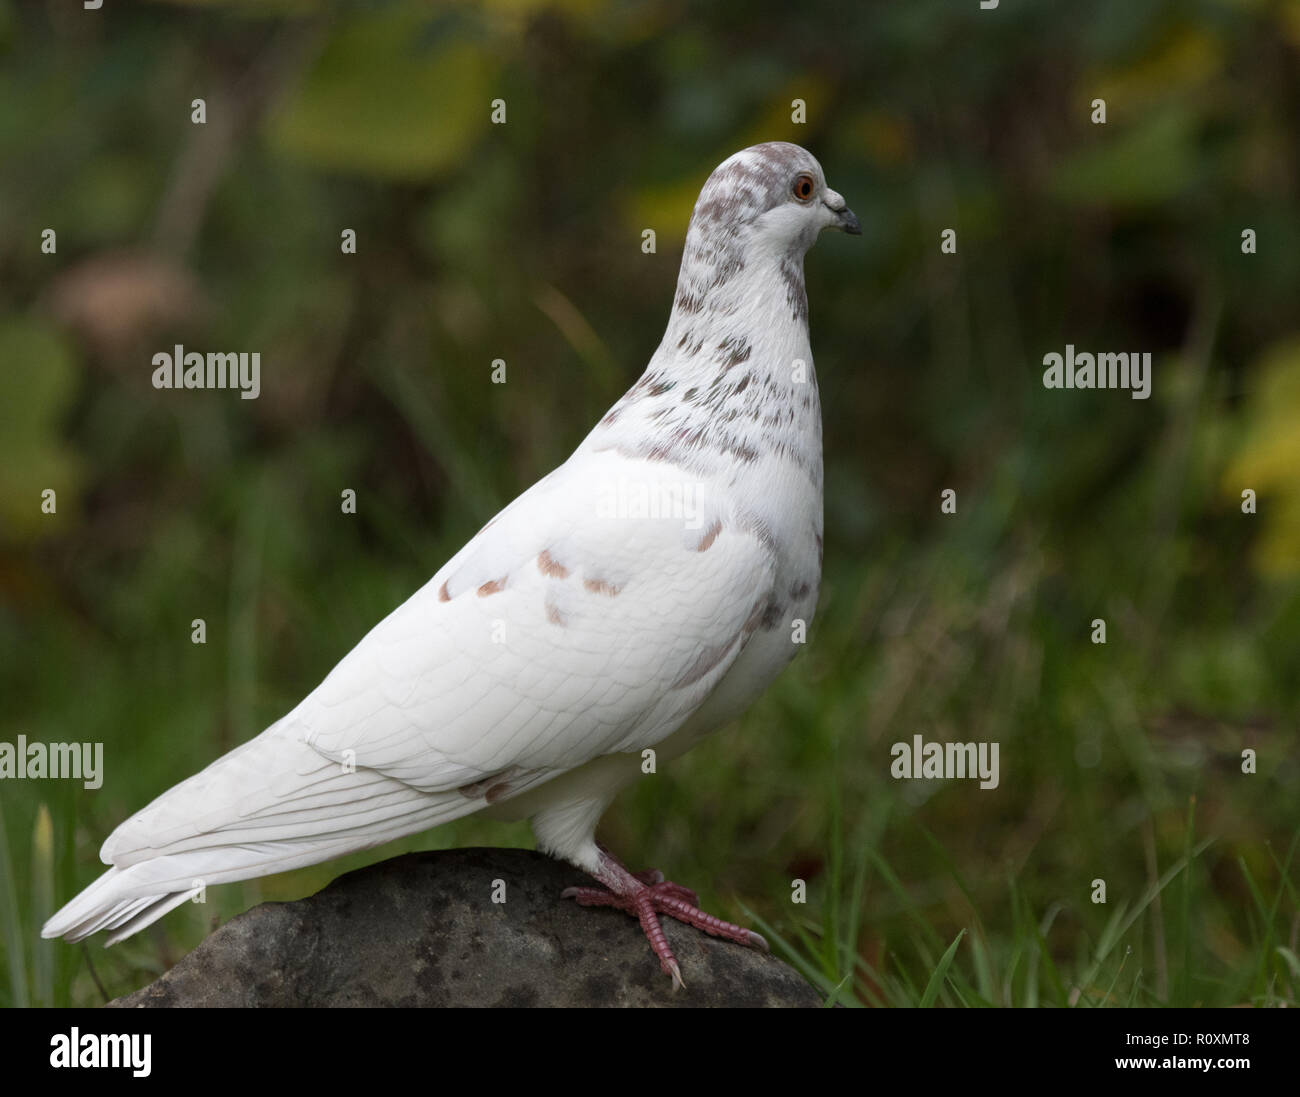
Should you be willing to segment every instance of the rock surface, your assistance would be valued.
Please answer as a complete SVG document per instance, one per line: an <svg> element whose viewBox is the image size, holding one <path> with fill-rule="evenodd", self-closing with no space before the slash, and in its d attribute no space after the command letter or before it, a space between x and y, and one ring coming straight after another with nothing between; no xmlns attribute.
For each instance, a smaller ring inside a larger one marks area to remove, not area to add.
<svg viewBox="0 0 1300 1097"><path fill-rule="evenodd" d="M590 882L581 872L541 854L525 850L480 848L408 854L344 875L313 896L293 903L265 903L228 922L153 984L109 1004L114 1007L441 1006L818 1006L821 996L790 967L772 957L706 935L664 916L662 923L683 972L687 990L674 993L633 917L608 908L583 908L559 896L565 886ZM494 881L504 881L506 903L492 903Z"/></svg>

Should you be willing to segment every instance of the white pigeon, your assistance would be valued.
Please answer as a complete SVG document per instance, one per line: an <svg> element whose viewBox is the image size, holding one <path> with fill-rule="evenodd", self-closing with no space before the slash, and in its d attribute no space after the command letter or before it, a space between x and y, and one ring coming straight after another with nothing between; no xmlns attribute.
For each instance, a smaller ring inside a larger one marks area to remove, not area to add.
<svg viewBox="0 0 1300 1097"><path fill-rule="evenodd" d="M76 940L107 929L111 945L152 923L205 886L275 873L371 847L483 809L503 818L529 818L540 848L583 869L602 885L563 892L584 905L612 905L638 917L661 966L679 987L682 976L657 919L664 913L716 936L766 949L762 937L699 911L695 894L653 872L634 875L593 839L597 822L618 791L641 776L644 750L662 764L744 711L796 654L797 623L812 617L820 584L823 521L820 407L809 342L802 259L822 229L861 233L858 221L810 153L792 143L772 142L740 150L711 173L693 210L668 329L642 377L561 465L508 505L418 591L371 630L297 707L257 736L157 798L111 833L100 853L109 870L46 922L41 935Z"/></svg>

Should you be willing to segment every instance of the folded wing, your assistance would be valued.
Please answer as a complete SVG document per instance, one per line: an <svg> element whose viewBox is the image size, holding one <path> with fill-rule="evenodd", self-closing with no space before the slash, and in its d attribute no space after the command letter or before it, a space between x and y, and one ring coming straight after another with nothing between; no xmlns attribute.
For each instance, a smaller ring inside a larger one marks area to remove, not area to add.
<svg viewBox="0 0 1300 1097"><path fill-rule="evenodd" d="M83 936L103 927L125 937L177 904L196 881L215 884L311 863L412 833L514 796L604 753L644 750L670 735L704 700L747 643L770 593L774 565L761 539L667 463L583 451L514 501L424 586L374 628L293 711L255 738L164 794L113 832L100 854L114 868L46 924L45 935Z"/></svg>

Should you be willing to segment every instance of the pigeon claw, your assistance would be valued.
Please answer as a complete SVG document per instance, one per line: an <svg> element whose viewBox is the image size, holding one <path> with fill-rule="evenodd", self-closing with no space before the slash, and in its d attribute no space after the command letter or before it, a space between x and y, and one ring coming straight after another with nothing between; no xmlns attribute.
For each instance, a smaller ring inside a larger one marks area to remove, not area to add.
<svg viewBox="0 0 1300 1097"><path fill-rule="evenodd" d="M560 897L574 899L579 905L613 907L637 918L663 972L671 977L675 990L685 989L679 965L669 945L658 916L664 914L704 932L766 953L770 951L768 944L760 934L717 918L699 909L697 894L690 889L664 879L662 873L654 870L633 875L623 870L617 873L601 873L602 882L608 882L610 887L570 887L563 890Z"/></svg>

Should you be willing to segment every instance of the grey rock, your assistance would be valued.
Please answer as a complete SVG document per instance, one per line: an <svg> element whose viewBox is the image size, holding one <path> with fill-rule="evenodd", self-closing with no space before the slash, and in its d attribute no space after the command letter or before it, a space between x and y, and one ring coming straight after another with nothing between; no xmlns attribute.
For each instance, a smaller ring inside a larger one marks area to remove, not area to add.
<svg viewBox="0 0 1300 1097"><path fill-rule="evenodd" d="M664 916L661 921L683 972L686 990L674 992L633 917L609 908L583 908L559 895L566 886L592 883L583 873L539 853L515 849L476 848L405 855L343 875L314 896L291 903L265 903L231 920L151 985L110 1003L110 1007L471 1006L818 1006L820 994L785 963L746 947L713 938ZM505 881L506 903L491 902L495 880Z"/></svg>

